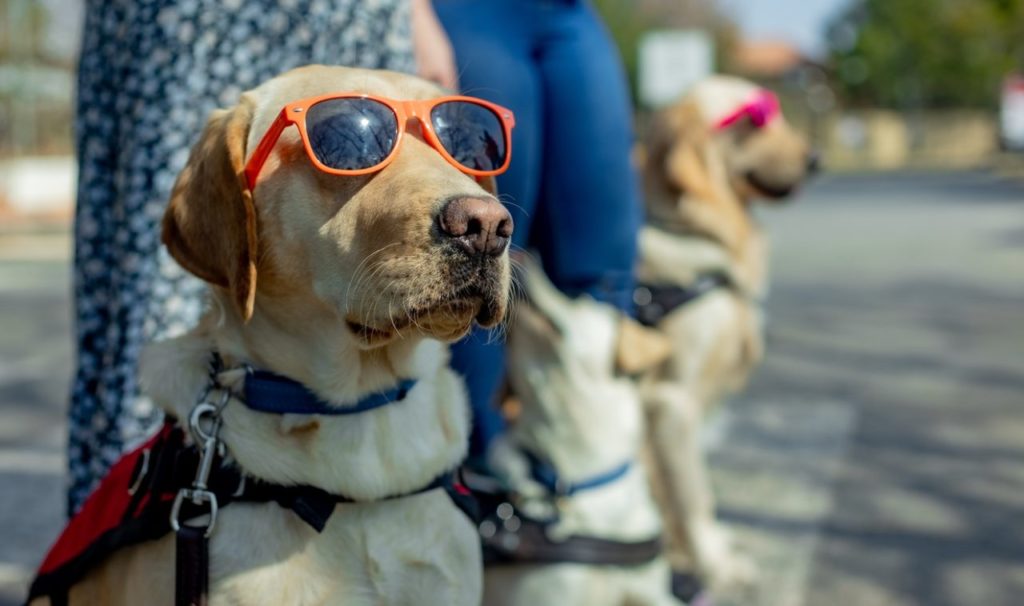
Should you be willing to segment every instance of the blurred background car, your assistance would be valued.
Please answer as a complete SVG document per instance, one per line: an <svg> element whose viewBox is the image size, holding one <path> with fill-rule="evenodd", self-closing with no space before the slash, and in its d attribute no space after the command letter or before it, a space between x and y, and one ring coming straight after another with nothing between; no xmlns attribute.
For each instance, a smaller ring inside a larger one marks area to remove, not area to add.
<svg viewBox="0 0 1024 606"><path fill-rule="evenodd" d="M1006 78L1003 85L999 111L1000 137L1001 146L1005 150L1024 151L1024 75L1013 75Z"/></svg>

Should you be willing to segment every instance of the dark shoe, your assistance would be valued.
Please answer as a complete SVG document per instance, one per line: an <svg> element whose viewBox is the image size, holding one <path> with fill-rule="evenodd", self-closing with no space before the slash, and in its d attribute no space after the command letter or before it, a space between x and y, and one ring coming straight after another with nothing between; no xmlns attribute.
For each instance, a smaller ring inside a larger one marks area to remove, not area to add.
<svg viewBox="0 0 1024 606"><path fill-rule="evenodd" d="M710 595L697 576L688 572L672 571L671 584L672 594L689 606L712 606L712 601Z"/></svg>

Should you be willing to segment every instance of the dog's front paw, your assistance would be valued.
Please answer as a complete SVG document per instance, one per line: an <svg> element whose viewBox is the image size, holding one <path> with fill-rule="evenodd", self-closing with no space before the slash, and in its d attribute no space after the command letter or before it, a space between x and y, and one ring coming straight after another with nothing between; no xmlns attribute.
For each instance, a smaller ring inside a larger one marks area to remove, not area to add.
<svg viewBox="0 0 1024 606"><path fill-rule="evenodd" d="M755 582L758 576L758 566L752 558L736 549L731 534L717 523L709 523L701 526L693 535L694 554L698 571L711 587L717 589L729 589L749 587Z"/></svg>
<svg viewBox="0 0 1024 606"><path fill-rule="evenodd" d="M746 589L754 585L759 575L759 568L756 562L748 555L734 549L714 564L711 570L707 571L708 584L713 588L734 589Z"/></svg>

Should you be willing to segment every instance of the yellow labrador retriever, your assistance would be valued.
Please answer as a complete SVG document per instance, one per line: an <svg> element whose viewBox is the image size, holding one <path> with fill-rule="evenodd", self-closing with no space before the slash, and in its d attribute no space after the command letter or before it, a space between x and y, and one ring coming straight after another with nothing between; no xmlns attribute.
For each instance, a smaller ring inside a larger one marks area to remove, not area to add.
<svg viewBox="0 0 1024 606"><path fill-rule="evenodd" d="M445 342L464 335L474 323L493 326L505 315L509 277L507 246L512 227L508 212L474 178L496 173L507 160L511 116L495 106L407 102L439 98L443 92L427 81L391 72L312 66L288 72L243 95L237 107L214 114L178 180L164 221L164 242L180 264L211 284L212 304L199 326L185 336L153 345L143 354L142 380L148 393L195 438L217 434L221 457L209 474L211 486L219 474L234 473L239 483L235 496L251 494L253 485L277 487L266 502L236 502L211 513L196 492L185 493L185 510L195 498L194 519L175 508L176 523L209 530L209 605L238 604L478 604L481 596L481 560L477 529L435 482L464 458L469 425L465 389L449 367ZM173 533L117 551L70 588L70 604L172 604L175 596L175 537ZM299 486L310 499L330 502L317 529L309 501L282 505L281 494L293 496ZM325 107L296 102L338 93L351 97ZM289 112L309 114L299 130L288 120ZM197 397L217 408L207 420ZM220 360L211 373L211 352Z"/></svg>
<svg viewBox="0 0 1024 606"><path fill-rule="evenodd" d="M643 175L649 219L641 234L640 286L635 295L641 321L662 331L675 346L670 360L643 382L649 417L649 443L655 464L654 483L666 522L673 568L694 569L716 585L750 580L753 564L733 554L727 535L715 521L713 499L698 436L703 416L728 394L741 388L751 370L761 358L763 348L760 303L766 287L767 245L750 208L756 200L782 200L798 187L817 162L807 143L786 121L773 94L739 78L715 76L698 83L681 101L657 114L646 143Z"/></svg>
<svg viewBox="0 0 1024 606"><path fill-rule="evenodd" d="M486 567L484 603L490 606L588 605L680 605L670 592L669 566L661 551L661 521L640 456L644 440L644 411L633 375L653 367L666 358L670 345L657 332L641 327L613 307L584 296L570 300L548 281L539 265L527 261L523 283L529 301L519 305L509 333L509 380L521 410L509 434L513 446L500 462L506 477L513 478L518 495L481 524L481 531L496 562Z"/></svg>

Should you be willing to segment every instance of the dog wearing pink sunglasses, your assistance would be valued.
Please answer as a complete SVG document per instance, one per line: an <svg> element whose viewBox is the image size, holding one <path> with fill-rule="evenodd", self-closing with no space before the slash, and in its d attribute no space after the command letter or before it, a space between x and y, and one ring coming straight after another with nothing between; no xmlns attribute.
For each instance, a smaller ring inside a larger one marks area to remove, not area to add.
<svg viewBox="0 0 1024 606"><path fill-rule="evenodd" d="M465 514L464 490L451 473L466 455L470 419L463 382L448 366L447 342L461 337L475 324L492 327L503 319L508 301L510 216L496 198L490 176L507 166L512 113L482 101L447 96L431 82L392 72L313 66L292 70L242 95L235 107L214 112L176 183L163 223L163 239L172 257L210 285L210 307L197 327L183 336L150 345L141 358L141 380L147 393L167 412L168 422L158 435L117 464L47 557L32 588L32 604L132 605L193 604L227 605L422 604L476 606L482 593L481 551L475 523Z"/></svg>
<svg viewBox="0 0 1024 606"><path fill-rule="evenodd" d="M735 551L725 530L715 521L714 500L700 443L700 431L705 414L728 395L740 389L763 354L761 300L766 290L767 242L751 212L758 200L778 201L789 197L816 167L817 160L804 137L785 120L775 94L740 78L713 76L698 83L680 101L655 115L646 140L642 164L648 219L640 237L641 261L636 299L640 321L663 332L674 346L670 360L643 379L655 492L665 521L670 560L675 570L694 570L714 587L744 584L755 575L754 563Z"/></svg>

